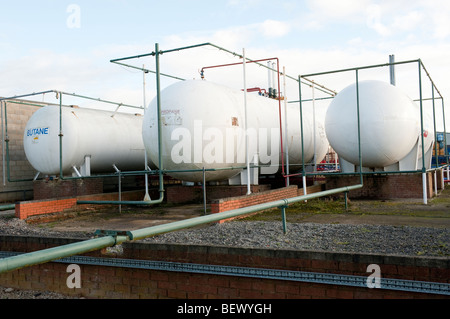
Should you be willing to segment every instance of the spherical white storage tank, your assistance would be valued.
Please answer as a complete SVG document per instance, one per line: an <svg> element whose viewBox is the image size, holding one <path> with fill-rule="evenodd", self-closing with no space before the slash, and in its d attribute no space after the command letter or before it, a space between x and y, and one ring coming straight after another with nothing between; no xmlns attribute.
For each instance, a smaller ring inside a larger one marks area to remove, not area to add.
<svg viewBox="0 0 450 319"><path fill-rule="evenodd" d="M64 174L73 173L73 165L78 169L85 163L85 156L90 157L90 169L91 173L100 172L114 172L113 163L122 171L136 169L143 170L145 151L142 139L142 126L143 116L139 115L120 113L116 113L98 110L74 107L62 107L62 166ZM60 175L60 108L56 106L46 106L36 111L29 120L26 126L24 134L24 147L27 158L33 168L45 175Z"/></svg>
<svg viewBox="0 0 450 319"><path fill-rule="evenodd" d="M416 144L421 133L419 108L411 99L395 86L379 81L359 81L360 130L362 161L362 166L372 168L383 168L395 164L408 155ZM326 133L330 144L340 157L353 164L359 166L359 154L358 149L356 84L352 84L341 91L334 99L328 108L325 121Z"/></svg>
<svg viewBox="0 0 450 319"><path fill-rule="evenodd" d="M249 156L252 163L256 153L260 165L266 165L259 170L263 174L272 174L277 172L281 164L280 139L279 102L275 100L249 93L247 95L247 103L248 125L246 130L245 121L244 92L206 81L191 80L176 83L161 91L162 149L163 170L193 170L241 167L246 165L245 131L249 132ZM288 104L288 133L286 139L284 129L285 125L284 104L282 102L283 148L288 144L289 150L289 164L302 164L299 106ZM150 104L144 117L143 130L144 144L151 160L158 166L158 145L157 106L155 98ZM312 113L304 110L304 122L305 164L314 158L314 143ZM322 160L328 148L324 127L317 120L316 140L317 162ZM238 169L206 171L206 181L217 181L226 180L238 174L243 168ZM203 180L203 172L173 172L168 174L175 178L186 181L198 182Z"/></svg>

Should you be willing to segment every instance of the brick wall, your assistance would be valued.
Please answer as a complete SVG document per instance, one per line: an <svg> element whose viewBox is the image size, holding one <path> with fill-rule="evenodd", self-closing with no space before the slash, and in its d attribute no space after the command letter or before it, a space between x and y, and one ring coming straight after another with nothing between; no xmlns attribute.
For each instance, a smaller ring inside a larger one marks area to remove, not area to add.
<svg viewBox="0 0 450 319"><path fill-rule="evenodd" d="M292 185L290 186L277 189L269 190L257 193L253 193L249 195L239 196L214 200L211 203L211 213L217 213L240 208L279 200L304 195L303 188L300 188L296 185ZM310 194L322 191L323 189L323 184L307 187L307 194ZM224 222L224 220L220 222Z"/></svg>
<svg viewBox="0 0 450 319"><path fill-rule="evenodd" d="M416 174L395 174L384 175L380 174L363 176L363 188L349 192L349 198L356 198L385 199L402 198L423 198L422 179L422 173ZM326 189L332 189L345 186L359 184L360 180L359 175L349 175L345 176L326 176ZM427 195L429 199L434 195L433 177L433 173L427 173Z"/></svg>
<svg viewBox="0 0 450 319"><path fill-rule="evenodd" d="M16 203L15 212L15 216L20 219L27 219L31 222L33 222L30 218L36 219L34 221L47 221L60 218L62 214L55 214L58 213L68 213L87 209L88 207L101 208L107 207L109 205L88 205L90 204L77 205L77 200L96 201L118 201L118 193L107 193L105 194L97 194L74 197L54 199L24 201ZM121 197L122 200L138 201L144 198L144 191L129 191L127 192L122 192Z"/></svg>
<svg viewBox="0 0 450 319"><path fill-rule="evenodd" d="M3 148L0 148L0 152L3 164L5 165L5 171L0 170L0 179L6 181L6 185L0 184L0 202L13 202L17 200L22 200L31 199L33 195L32 190L32 181L25 181L15 182L19 180L32 180L37 172L32 167L29 163L24 152L23 141L23 136L26 124L32 115L40 107L7 102L5 103L0 103L2 107L6 104L6 109L4 106L1 120L3 124L2 126L2 142L5 146L5 154L3 154ZM5 122L5 108L7 116L7 126L9 142L10 170L10 176L11 182L8 181L6 169L6 144L3 140L5 136L6 127ZM5 159L3 161L3 155L5 155Z"/></svg>
<svg viewBox="0 0 450 319"><path fill-rule="evenodd" d="M67 199L47 200L29 201L21 202L17 203L15 209L15 216L20 219L26 219L32 217L32 216L50 214L75 209L77 198L65 198Z"/></svg>
<svg viewBox="0 0 450 319"><path fill-rule="evenodd" d="M91 178L87 179L65 180L58 179L47 180L41 180L33 182L34 198L36 200L49 199L53 199L69 197L74 197L83 195L94 194L99 194L103 193L103 179L99 178Z"/></svg>
<svg viewBox="0 0 450 319"><path fill-rule="evenodd" d="M167 200L168 202L178 204L182 203L201 202L203 201L203 190L202 186L187 186L178 185L172 186L166 188ZM232 186L208 185L206 188L206 198L208 202L220 198L232 197L244 195L247 193L247 185ZM257 193L268 190L272 187L269 185L251 185L251 189L252 193Z"/></svg>
<svg viewBox="0 0 450 319"><path fill-rule="evenodd" d="M450 298L447 296L379 289L359 288L346 286L257 278L186 273L156 270L88 265L81 265L81 288L69 289L66 284L68 264L47 263L0 274L0 285L20 289L30 289L60 292L66 294L91 298L175 298L179 299L208 298L255 298L259 299L332 298L356 299L361 298ZM448 283L450 278L449 260L445 258L412 257L365 254L241 248L159 244L131 242L122 244L123 252L115 257L143 260L152 260L204 264L289 270L362 276L367 277L370 273L366 273L368 265L375 264L380 265L382 277L433 282ZM0 251L32 251L72 243L73 239L0 236ZM105 250L88 253L87 255L111 259L110 253Z"/></svg>
<svg viewBox="0 0 450 319"><path fill-rule="evenodd" d="M211 206L211 213L217 213L230 210L259 204L283 199L297 196L298 192L298 187L295 185L287 187L278 189L270 190L258 193L253 193L249 195L226 198L219 199L212 201Z"/></svg>

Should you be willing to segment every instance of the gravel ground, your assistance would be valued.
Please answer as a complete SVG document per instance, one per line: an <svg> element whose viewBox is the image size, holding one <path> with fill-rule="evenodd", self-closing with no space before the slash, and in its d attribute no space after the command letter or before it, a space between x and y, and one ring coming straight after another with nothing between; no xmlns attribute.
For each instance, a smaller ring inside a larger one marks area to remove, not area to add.
<svg viewBox="0 0 450 319"><path fill-rule="evenodd" d="M203 244L255 248L309 250L344 252L389 254L415 256L427 256L446 257L450 256L450 229L446 228L376 225L327 224L311 223L287 223L287 234L283 233L282 222L266 222L234 221L195 229L173 232L141 240L145 242L198 244ZM28 224L24 221L16 218L6 218L0 216L0 234L42 236L40 237L52 236L87 239L93 237L93 233L77 232L56 232L51 229Z"/></svg>
<svg viewBox="0 0 450 319"><path fill-rule="evenodd" d="M93 237L93 233L77 232L73 231L69 232L61 232L55 231L48 227L41 227L38 225L27 224L24 220L22 220L5 215L0 215L0 235L30 236L52 237L67 238L78 238L85 239Z"/></svg>
<svg viewBox="0 0 450 319"><path fill-rule="evenodd" d="M57 293L53 292L44 291L22 290L15 289L6 287L0 287L0 300L19 299L80 299L78 298L72 297Z"/></svg>
<svg viewBox="0 0 450 319"><path fill-rule="evenodd" d="M415 227L407 226L331 224L307 223L288 223L286 235L283 231L281 222L265 222L235 221L196 229L186 230L169 233L142 240L142 242L200 244L255 248L307 250L322 251L389 254L415 256L421 256L450 257L450 229L446 228ZM74 232L56 232L51 229L28 224L16 218L0 216L0 234L41 236L45 237L54 236L87 239L93 237L92 233ZM0 299L62 299L71 297L49 292L15 290L7 287L0 287Z"/></svg>
<svg viewBox="0 0 450 319"><path fill-rule="evenodd" d="M413 227L405 226L367 225L300 223L287 223L287 234L283 234L282 222L231 222L222 224L216 224L207 228L192 230L187 230L164 234L142 240L145 242L203 244L257 248L307 250L343 252L373 253L417 256L427 256L446 257L450 256L450 229L442 228Z"/></svg>

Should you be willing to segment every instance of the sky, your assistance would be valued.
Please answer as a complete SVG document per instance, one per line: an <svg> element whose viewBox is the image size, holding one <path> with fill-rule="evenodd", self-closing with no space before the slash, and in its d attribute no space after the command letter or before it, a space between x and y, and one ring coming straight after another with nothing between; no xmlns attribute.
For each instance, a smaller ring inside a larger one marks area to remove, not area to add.
<svg viewBox="0 0 450 319"><path fill-rule="evenodd" d="M287 74L296 78L300 75L388 63L391 53L397 62L421 59L439 92L445 99L450 97L450 0L340 0L287 0L277 1L255 0L192 1L94 0L49 0L31 1L1 1L0 38L0 96L13 96L52 89L139 106L149 103L155 94L155 80L151 72L145 76L145 91L142 72L111 63L111 59L149 53L155 50L155 42L163 50L209 42L239 54L245 53L249 59L278 58L280 69L285 67ZM205 66L238 62L238 58L210 46L161 55L161 72L189 79L200 79L199 70ZM413 99L418 99L418 64L403 64L396 66L396 85ZM225 68L205 71L206 79L237 88L243 88L242 67ZM342 72L312 77L314 81L338 92L354 81L354 73ZM266 69L250 64L247 68L247 87L267 87L268 75ZM389 82L388 67L360 71L360 79L379 79ZM154 70L156 60L152 57L127 60L129 64ZM289 100L298 100L298 87L295 81L287 79L285 94ZM423 98L431 97L431 83L423 73ZM442 122L442 104L440 100L436 104L438 121ZM170 85L174 80L164 78L160 84L164 87ZM450 131L450 108L446 112L447 118L446 127ZM304 88L305 95L312 94L312 89ZM88 102L83 100L72 102L81 105ZM48 96L34 98L48 101ZM439 129L443 123L437 123Z"/></svg>

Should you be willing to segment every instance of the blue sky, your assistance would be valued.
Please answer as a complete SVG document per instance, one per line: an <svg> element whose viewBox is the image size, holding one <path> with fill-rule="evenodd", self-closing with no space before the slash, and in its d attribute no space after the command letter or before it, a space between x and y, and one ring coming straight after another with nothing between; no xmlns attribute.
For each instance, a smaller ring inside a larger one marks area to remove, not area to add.
<svg viewBox="0 0 450 319"><path fill-rule="evenodd" d="M105 0L79 1L46 0L36 1L2 1L0 25L0 95L5 96L55 89L137 105L142 104L142 74L110 63L110 59L150 52L158 41L162 50L209 41L239 54L245 48L247 56L254 59L278 56L281 65L286 67L288 74L294 75L388 62L389 55L394 53L397 61L421 58L445 99L450 96L448 76L450 69L450 2L446 0L397 0L393 1L371 0L303 0L270 1L262 0L182 1ZM162 70L187 78L198 78L198 69L210 63L221 63L236 60L214 50L205 48L162 58ZM398 86L404 85L407 92L413 95L417 92L413 79L414 71L398 67ZM210 79L241 86L243 77L238 73L229 72L220 74L210 73ZM316 80L339 92L350 79L333 77L332 79L322 78ZM249 85L265 85L266 73L252 68ZM154 61L150 58L133 61L135 65L152 67ZM153 79L148 77L147 92L148 101L154 94ZM296 97L295 89L288 86L287 94Z"/></svg>

